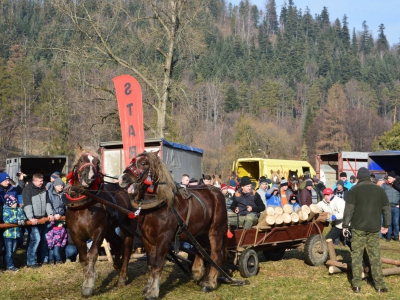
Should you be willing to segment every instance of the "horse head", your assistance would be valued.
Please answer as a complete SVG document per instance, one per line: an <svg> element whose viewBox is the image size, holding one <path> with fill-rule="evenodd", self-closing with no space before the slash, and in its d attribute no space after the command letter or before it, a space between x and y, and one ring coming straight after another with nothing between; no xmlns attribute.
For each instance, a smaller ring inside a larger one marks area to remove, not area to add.
<svg viewBox="0 0 400 300"><path fill-rule="evenodd" d="M279 170L275 172L271 170L271 180L273 184L279 184L280 182L280 172Z"/></svg>
<svg viewBox="0 0 400 300"><path fill-rule="evenodd" d="M81 156L77 159L73 169L72 174L68 176L73 186L74 185L79 185L85 188L93 187L91 186L101 181L100 174L100 159L98 155L94 152L84 150L80 145L78 149Z"/></svg>
<svg viewBox="0 0 400 300"><path fill-rule="evenodd" d="M220 188L222 184L222 179L221 177L223 176L219 175L213 175L212 178L211 186L212 185L216 187Z"/></svg>
<svg viewBox="0 0 400 300"><path fill-rule="evenodd" d="M131 200L138 201L138 195L141 201L143 197L155 197L163 201L173 201L176 190L176 185L173 180L171 174L165 165L158 156L158 152L147 152L145 151L132 159L132 160L128 166L119 177L119 185L126 190L131 196Z"/></svg>

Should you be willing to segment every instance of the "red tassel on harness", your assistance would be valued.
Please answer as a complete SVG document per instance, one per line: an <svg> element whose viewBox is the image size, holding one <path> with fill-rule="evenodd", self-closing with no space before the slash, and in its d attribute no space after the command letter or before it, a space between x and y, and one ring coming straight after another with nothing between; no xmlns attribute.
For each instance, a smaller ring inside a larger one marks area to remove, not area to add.
<svg viewBox="0 0 400 300"><path fill-rule="evenodd" d="M227 233L226 233L228 238L232 238L233 237L233 233L229 230L231 229L228 229Z"/></svg>
<svg viewBox="0 0 400 300"><path fill-rule="evenodd" d="M152 180L149 174L145 180L144 179L144 184L149 185L149 186L152 185Z"/></svg>
<svg viewBox="0 0 400 300"><path fill-rule="evenodd" d="M74 181L74 173L72 170L66 177L70 185L73 185Z"/></svg>
<svg viewBox="0 0 400 300"><path fill-rule="evenodd" d="M153 193L154 191L154 185L151 184L147 189L148 194L149 193Z"/></svg>

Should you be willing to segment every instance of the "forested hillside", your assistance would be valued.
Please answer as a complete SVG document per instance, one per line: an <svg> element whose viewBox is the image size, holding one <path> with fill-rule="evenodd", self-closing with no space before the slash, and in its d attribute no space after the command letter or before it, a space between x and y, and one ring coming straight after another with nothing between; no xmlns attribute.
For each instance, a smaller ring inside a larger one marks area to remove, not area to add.
<svg viewBox="0 0 400 300"><path fill-rule="evenodd" d="M188 144L205 149L204 172L209 173L227 174L232 160L239 157L259 157L308 160L314 165L314 154L345 150L356 151L371 151L386 147L378 139L397 122L400 91L400 46L390 48L384 32L384 20L379 28L368 28L368 19L358 28L349 28L346 18L331 20L327 7L320 12L297 9L295 1L290 1L278 11L274 0L266 0L266 7L256 7L249 1L243 1L237 7L224 0L175 0L171 1L153 0L76 1L68 0L0 0L0 130L0 168L8 156L23 154L72 154L77 143L97 147L99 142L121 139L115 95L111 79L120 74L131 74L141 82L143 93L146 137L164 137L169 140ZM379 32L375 40L370 32Z"/></svg>

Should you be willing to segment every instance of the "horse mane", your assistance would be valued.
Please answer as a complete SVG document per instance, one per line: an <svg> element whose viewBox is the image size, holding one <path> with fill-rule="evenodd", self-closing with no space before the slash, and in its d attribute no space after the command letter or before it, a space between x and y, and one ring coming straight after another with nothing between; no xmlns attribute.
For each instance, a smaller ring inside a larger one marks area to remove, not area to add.
<svg viewBox="0 0 400 300"><path fill-rule="evenodd" d="M167 205L170 206L174 204L175 200L175 194L177 191L177 187L175 183L172 178L171 174L166 166L158 156L157 153L151 152L146 152L142 154L148 157L150 166L150 172L154 177L156 181L162 183L157 186L157 191L156 196L158 200L162 200L167 201Z"/></svg>
<svg viewBox="0 0 400 300"><path fill-rule="evenodd" d="M76 166L79 160L82 155L82 154L86 153L90 153L93 157L97 158L101 163L100 155L99 155L97 150L91 147L86 147L88 148L83 148L80 150L76 151L76 152L73 164L71 165Z"/></svg>

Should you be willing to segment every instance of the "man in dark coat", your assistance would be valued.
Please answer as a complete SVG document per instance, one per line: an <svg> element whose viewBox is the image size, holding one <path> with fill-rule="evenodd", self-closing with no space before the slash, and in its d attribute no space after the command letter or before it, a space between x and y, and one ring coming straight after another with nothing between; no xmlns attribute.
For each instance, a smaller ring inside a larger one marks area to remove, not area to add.
<svg viewBox="0 0 400 300"><path fill-rule="evenodd" d="M312 181L308 180L306 182L305 188L301 191L300 195L300 199L299 202L300 206L306 205L309 206L312 204L312 196L311 191L313 187L313 185Z"/></svg>
<svg viewBox="0 0 400 300"><path fill-rule="evenodd" d="M245 230L246 229L251 229L253 225L257 224L260 213L265 210L265 206L259 194L252 190L252 184L250 178L247 176L243 176L241 180L239 189L233 197L232 202L230 209L239 215L239 226L243 226ZM236 224L236 221L230 220L232 224Z"/></svg>
<svg viewBox="0 0 400 300"><path fill-rule="evenodd" d="M376 291L380 293L388 291L385 284L382 272L382 266L380 254L379 231L386 235L391 221L391 212L388 198L384 190L370 181L370 173L364 166L358 170L357 176L359 181L349 192L347 196L345 207L342 228L343 226L343 235L347 237L347 231L351 223L352 231L352 290L356 293L360 292L362 280L362 261L365 248L369 257L372 275ZM381 228L381 215L383 215L383 222Z"/></svg>

